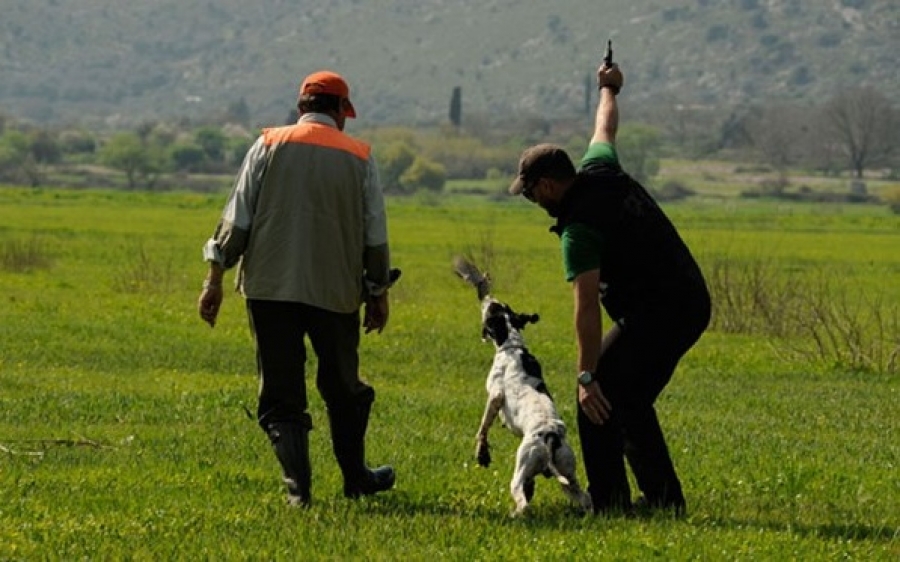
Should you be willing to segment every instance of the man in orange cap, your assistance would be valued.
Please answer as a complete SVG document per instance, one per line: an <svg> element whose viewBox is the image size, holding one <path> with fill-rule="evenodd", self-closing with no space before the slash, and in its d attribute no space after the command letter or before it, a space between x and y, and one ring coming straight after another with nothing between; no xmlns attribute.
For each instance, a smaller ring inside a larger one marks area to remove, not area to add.
<svg viewBox="0 0 900 562"><path fill-rule="evenodd" d="M297 124L265 129L247 153L216 230L202 251L210 267L198 303L200 317L214 327L222 299L222 279L226 270L240 263L237 284L245 299L256 347L260 383L257 421L270 440L281 466L290 504L304 506L310 504L311 472L307 435L313 424L308 409L305 375L306 341L308 337L319 362L315 383L327 407L334 453L344 476L344 496L354 498L387 490L394 486L395 474L391 466L368 468L365 458L365 436L375 389L359 378L360 307L365 306L362 328L380 333L388 321L388 289L400 270L391 270L384 200L370 146L343 133L346 119L356 117L346 81L337 73L325 70L306 76L299 90Z"/></svg>

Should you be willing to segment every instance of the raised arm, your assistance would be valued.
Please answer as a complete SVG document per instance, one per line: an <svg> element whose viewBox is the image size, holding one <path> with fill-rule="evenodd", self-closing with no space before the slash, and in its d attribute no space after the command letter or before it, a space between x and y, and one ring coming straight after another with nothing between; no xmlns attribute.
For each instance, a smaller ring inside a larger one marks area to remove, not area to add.
<svg viewBox="0 0 900 562"><path fill-rule="evenodd" d="M618 129L619 115L616 97L624 82L623 76L617 64L607 65L605 64L598 69L597 76L600 98L595 119L595 125L591 143L603 142L614 144L616 135Z"/></svg>

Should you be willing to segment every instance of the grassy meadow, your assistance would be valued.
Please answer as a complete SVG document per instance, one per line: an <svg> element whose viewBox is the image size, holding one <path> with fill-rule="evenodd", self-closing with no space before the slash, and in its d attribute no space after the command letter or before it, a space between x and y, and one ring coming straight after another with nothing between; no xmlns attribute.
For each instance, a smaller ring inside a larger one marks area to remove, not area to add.
<svg viewBox="0 0 900 562"><path fill-rule="evenodd" d="M399 473L395 491L355 502L343 498L323 405L310 383L314 504L308 511L287 508L276 458L246 409L255 412L255 362L242 299L229 292L215 330L200 322L194 306L205 271L199 250L215 226L226 195L2 188L0 200L0 560L71 559L384 560L897 560L900 556L900 377L897 365L897 311L900 304L900 219L883 206L815 205L704 196L665 207L706 269L731 264L719 281L727 289L741 270L765 274L755 301L792 286L812 289L825 284L845 302L871 303L846 312L878 320L862 339L878 338L878 358L859 364L825 352L789 353L810 344L804 332L775 337L761 330L723 329L722 317L687 356L657 406L690 506L685 520L579 517L552 481L539 481L531 515L512 520L508 487L517 440L498 424L491 432L494 462L487 470L474 463L474 437L485 401L484 382L493 347L481 341L475 293L451 274L450 257L465 251L493 273L496 295L523 311L538 312L542 321L525 331L530 348L539 357L576 449L571 288L563 281L557 245L542 211L521 201L458 195L388 200L393 259L404 275L392 292L391 321L383 334L363 336L361 370L378 391L367 443L371 463L391 462Z"/></svg>

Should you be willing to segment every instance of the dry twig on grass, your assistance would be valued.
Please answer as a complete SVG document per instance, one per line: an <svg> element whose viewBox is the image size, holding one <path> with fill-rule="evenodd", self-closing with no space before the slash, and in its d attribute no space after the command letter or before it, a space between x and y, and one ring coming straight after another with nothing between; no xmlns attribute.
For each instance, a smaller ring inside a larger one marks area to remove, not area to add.
<svg viewBox="0 0 900 562"><path fill-rule="evenodd" d="M46 449L52 446L83 447L89 447L97 449L114 448L113 446L83 437L75 439L37 439L6 441L10 443L29 444L41 446L43 450L37 450L21 451L8 447L0 442L0 451L10 455L21 456L42 457L45 453Z"/></svg>

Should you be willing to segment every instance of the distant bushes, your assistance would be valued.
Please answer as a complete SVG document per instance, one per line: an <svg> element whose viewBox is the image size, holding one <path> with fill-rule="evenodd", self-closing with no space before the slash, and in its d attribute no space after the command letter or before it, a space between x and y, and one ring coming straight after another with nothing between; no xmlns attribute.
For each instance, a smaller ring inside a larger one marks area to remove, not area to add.
<svg viewBox="0 0 900 562"><path fill-rule="evenodd" d="M884 202L888 205L892 212L896 214L900 214L900 187L896 187L887 191L883 197Z"/></svg>
<svg viewBox="0 0 900 562"><path fill-rule="evenodd" d="M742 191L739 195L743 198L770 198L790 201L828 203L879 203L879 198L866 192L863 182L854 182L848 191L830 191L814 190L808 186L803 185L794 191L789 191L790 183L786 176L780 175L775 178L765 178L758 183L757 187Z"/></svg>
<svg viewBox="0 0 900 562"><path fill-rule="evenodd" d="M652 190L654 197L659 201L674 201L683 199L691 196L695 194L693 190L689 188L682 182L678 180L668 180L659 187Z"/></svg>

